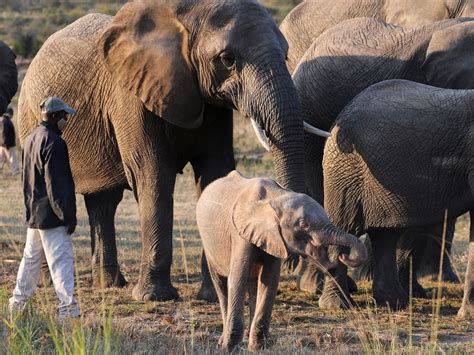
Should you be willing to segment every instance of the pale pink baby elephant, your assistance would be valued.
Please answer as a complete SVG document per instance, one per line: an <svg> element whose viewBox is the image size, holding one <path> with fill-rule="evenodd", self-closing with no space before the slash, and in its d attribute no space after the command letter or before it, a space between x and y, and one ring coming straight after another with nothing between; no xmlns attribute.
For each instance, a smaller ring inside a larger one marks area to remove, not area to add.
<svg viewBox="0 0 474 355"><path fill-rule="evenodd" d="M328 269L332 266L327 257L326 248L329 244L349 247L351 251L349 255L343 254L339 259L344 263L351 266L356 266L362 263L367 257L365 246L355 237L338 229L331 223L322 207L308 196L285 189L271 179L257 178L248 179L235 170L225 177L215 181L204 190L197 205L197 221L213 282L219 298L223 321L223 333L218 343L225 349L231 351L242 341L244 333L243 309L246 291L248 290L250 313L249 349L253 351L264 347L268 338L271 314L279 283L281 260L286 258L290 252L308 256L315 259Z"/></svg>

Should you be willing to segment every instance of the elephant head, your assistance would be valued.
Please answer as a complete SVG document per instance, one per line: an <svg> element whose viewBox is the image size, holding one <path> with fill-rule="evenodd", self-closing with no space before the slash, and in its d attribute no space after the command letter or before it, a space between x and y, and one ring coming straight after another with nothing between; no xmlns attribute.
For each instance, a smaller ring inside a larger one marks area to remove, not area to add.
<svg viewBox="0 0 474 355"><path fill-rule="evenodd" d="M17 90L18 86L18 78L17 68L15 62L16 57L12 50L4 43L0 41L0 115L4 113L13 96L14 96Z"/></svg>
<svg viewBox="0 0 474 355"><path fill-rule="evenodd" d="M195 129L203 123L203 108L206 103L234 108L240 111L242 115L255 121L261 138L268 137L275 165L277 178L284 186L299 191L304 191L303 160L303 125L297 94L285 64L287 43L271 18L262 6L251 0L205 0L201 1L185 0L143 0L128 3L120 10L102 36L100 42L100 51L107 69L123 87L138 97L148 110L170 123L186 129Z"/></svg>
<svg viewBox="0 0 474 355"><path fill-rule="evenodd" d="M325 211L315 200L304 194L297 193L279 188L280 193L275 196L269 193L264 183L255 185L249 189L245 189L238 197L232 209L232 222L241 237L269 254L279 258L287 258L289 251L297 254L309 256L317 261L323 266L328 269L336 265L328 261L326 247L330 245L346 246L351 249L350 255L343 254L339 257L341 262L349 266L355 267L363 263L367 257L367 251L363 243L354 236L340 230L331 223Z"/></svg>
<svg viewBox="0 0 474 355"><path fill-rule="evenodd" d="M428 84L438 87L457 89L474 89L474 21L469 21L445 28L434 33L428 47L425 60L422 66Z"/></svg>

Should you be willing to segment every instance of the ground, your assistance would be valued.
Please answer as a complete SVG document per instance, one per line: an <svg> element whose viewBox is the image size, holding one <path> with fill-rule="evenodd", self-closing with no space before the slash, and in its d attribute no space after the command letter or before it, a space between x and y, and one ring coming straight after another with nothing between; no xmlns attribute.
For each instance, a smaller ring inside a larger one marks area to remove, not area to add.
<svg viewBox="0 0 474 355"><path fill-rule="evenodd" d="M129 285L123 289L92 289L90 270L90 243L88 221L82 197L78 195L78 227L74 237L78 297L83 314L81 320L72 324L59 322L49 316L55 313L57 300L51 287L40 287L33 298L27 315L12 322L8 320L7 303L12 291L22 252L26 231L23 221L22 191L20 176L11 177L7 166L0 173L0 319L0 353L62 352L69 353L159 353L218 352L217 341L223 329L218 304L194 300L199 286L201 243L195 221L195 195L191 168L178 177L175 196L174 251L172 273L173 281L182 296L179 301L146 303L134 301L131 296L132 287L138 276L140 249L139 223L136 204L131 193L127 192L118 209L116 220L119 262ZM372 300L370 283L363 283L355 297L359 307L346 311L324 311L318 308L317 297L297 290L295 276L284 273L273 313L271 333L274 344L266 353L363 352L424 352L429 350L468 353L474 351L474 323L455 319L462 297L462 285L442 284L442 296L435 301L415 299L411 311L390 312L383 308L375 308ZM248 176L272 176L271 156L258 146L249 124L236 116L235 143L239 170ZM467 263L468 217L463 216L458 222L453 251L454 266L462 277ZM438 285L432 282L423 282L424 287L434 290ZM440 306L439 318L435 309Z"/></svg>

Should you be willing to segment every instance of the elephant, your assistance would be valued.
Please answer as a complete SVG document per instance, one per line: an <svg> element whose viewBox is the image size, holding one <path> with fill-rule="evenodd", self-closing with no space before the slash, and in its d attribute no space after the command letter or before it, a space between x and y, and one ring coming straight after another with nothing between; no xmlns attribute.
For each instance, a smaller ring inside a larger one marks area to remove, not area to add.
<svg viewBox="0 0 474 355"><path fill-rule="evenodd" d="M353 266L360 265L368 255L363 243L354 236L337 229L329 220L323 208L314 200L307 195L290 191L268 178L246 178L237 171L233 171L226 176L214 181L205 189L197 203L196 218L208 263L211 276L219 298L223 321L223 333L219 343L224 349L231 351L242 341L244 330L243 310L246 292L248 291L250 315L249 350L254 351L264 347L268 338L272 310L278 287L282 259L287 259L289 251L313 258L325 267L331 267L325 249L329 245L342 245L350 248L350 253L340 255L341 262Z"/></svg>
<svg viewBox="0 0 474 355"><path fill-rule="evenodd" d="M474 22L469 18L446 20L410 29L395 26L373 18L356 18L344 22L328 30L317 39L307 51L296 68L292 76L299 95L304 120L312 125L325 129L330 129L339 113L358 94L371 85L384 80L393 79L404 79L445 88L474 88ZM306 180L309 194L321 204L324 200L322 161L325 140L305 135L305 166ZM337 308L343 306L347 297L341 297L341 290L347 293L346 271L342 268L333 270L327 279L328 287L324 287L319 306L325 308ZM449 258L445 255L444 270L447 278L457 279L449 262ZM449 222L451 231L447 239L452 242L454 227L454 220ZM437 254L433 253L432 259L440 260L440 247ZM423 295L422 287L414 283L419 295ZM316 267L306 269L309 274L317 272ZM309 276L305 280L314 281ZM413 230L406 233L419 233ZM335 279L341 287L334 284ZM414 236L407 236L409 241Z"/></svg>
<svg viewBox="0 0 474 355"><path fill-rule="evenodd" d="M361 17L370 17L407 28L412 28L446 19L462 17L474 17L474 1L470 0L338 0L334 1L316 0L305 0L289 12L279 27L289 44L289 49L287 63L291 74L307 50L319 36L332 27L346 20Z"/></svg>
<svg viewBox="0 0 474 355"><path fill-rule="evenodd" d="M188 162L193 166L198 197L206 185L235 168L232 141L232 109L237 109L244 117L254 121L259 133L267 135L275 166L276 177L283 186L299 191L305 190L304 179L299 173L303 168L303 123L296 91L285 64L287 43L265 8L252 0L236 1L198 0L138 0L126 3L114 17L102 14L89 14L51 36L44 44L28 69L19 99L19 130L21 141L36 126L39 115L39 103L45 96L58 96L78 110L62 136L68 144L72 171L77 193L83 194L91 228L93 281L104 286L124 286L125 280L118 265L114 223L114 214L125 189L131 189L138 204L142 246L138 281L132 291L134 299L147 301L176 299L180 295L171 283L173 203L173 192L176 176ZM211 281L204 269L204 279L198 298L212 300L215 296Z"/></svg>
<svg viewBox="0 0 474 355"><path fill-rule="evenodd" d="M16 56L12 50L8 47L6 43L0 41L0 116L6 112L7 108L11 101L13 97L16 93L18 88L18 76L17 67L15 62Z"/></svg>
<svg viewBox="0 0 474 355"><path fill-rule="evenodd" d="M399 283L395 262L395 249L398 238L405 228L438 225L469 211L471 219L469 253L462 306L458 313L461 318L472 318L474 314L474 155L473 147L474 127L474 90L456 90L439 88L405 80L389 80L371 86L355 98L340 114L325 147L323 164L324 170L325 208L330 218L336 226L356 235L369 232L374 255L373 295L378 304L387 302L391 307L402 307L408 304L408 296Z"/></svg>

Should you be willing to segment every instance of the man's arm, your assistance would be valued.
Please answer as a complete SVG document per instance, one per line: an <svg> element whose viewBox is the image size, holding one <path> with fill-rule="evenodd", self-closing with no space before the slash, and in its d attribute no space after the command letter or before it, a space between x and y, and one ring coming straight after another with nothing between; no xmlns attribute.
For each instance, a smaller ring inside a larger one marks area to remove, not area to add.
<svg viewBox="0 0 474 355"><path fill-rule="evenodd" d="M55 141L45 147L44 162L44 174L47 192L51 207L58 218L68 226L74 226L77 224L76 215L76 210L75 189L70 168L66 144L61 141Z"/></svg>

